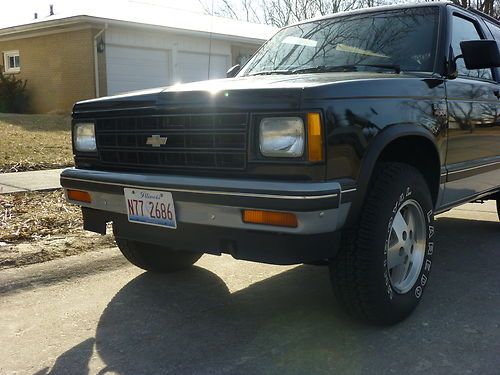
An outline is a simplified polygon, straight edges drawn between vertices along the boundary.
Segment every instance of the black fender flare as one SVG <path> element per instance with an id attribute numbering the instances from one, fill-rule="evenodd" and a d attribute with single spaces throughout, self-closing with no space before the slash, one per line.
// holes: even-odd
<path id="1" fill-rule="evenodd" d="M 436 141 L 436 137 L 425 127 L 415 124 L 397 124 L 388 126 L 376 135 L 368 147 L 362 158 L 360 170 L 358 176 L 356 189 L 349 212 L 346 220 L 345 227 L 348 228 L 355 224 L 360 213 L 370 182 L 375 167 L 384 149 L 392 142 L 400 138 L 411 136 L 415 136 L 425 138 L 433 144 L 441 166 L 443 165 Z"/>

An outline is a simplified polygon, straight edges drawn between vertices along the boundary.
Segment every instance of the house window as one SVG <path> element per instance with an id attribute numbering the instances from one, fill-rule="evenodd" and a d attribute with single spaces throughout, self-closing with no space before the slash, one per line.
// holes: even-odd
<path id="1" fill-rule="evenodd" d="M 15 73 L 20 72 L 20 60 L 19 51 L 6 51 L 8 52 L 4 52 L 4 69 L 5 73 Z"/>

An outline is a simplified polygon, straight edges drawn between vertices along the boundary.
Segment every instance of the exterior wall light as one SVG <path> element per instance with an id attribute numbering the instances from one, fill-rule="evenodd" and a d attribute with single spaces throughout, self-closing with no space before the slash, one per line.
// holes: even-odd
<path id="1" fill-rule="evenodd" d="M 105 50 L 105 43 L 103 39 L 101 38 L 97 45 L 97 52 L 99 53 L 103 53 Z"/>

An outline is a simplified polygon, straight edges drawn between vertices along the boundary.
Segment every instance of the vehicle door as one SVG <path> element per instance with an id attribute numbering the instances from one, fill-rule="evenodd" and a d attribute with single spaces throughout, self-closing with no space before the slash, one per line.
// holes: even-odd
<path id="1" fill-rule="evenodd" d="M 445 187 L 444 206 L 451 206 L 493 189 L 500 184 L 500 119 L 500 98 L 497 69 L 489 69 L 467 70 L 463 58 L 458 58 L 456 62 L 458 75 L 456 79 L 450 79 L 446 81 L 449 123 L 447 156 L 446 157 L 447 179 Z M 453 7 L 451 13 L 451 36 L 450 41 L 452 52 L 455 57 L 461 55 L 460 42 L 466 40 L 493 39 L 484 22 L 468 13 Z"/>

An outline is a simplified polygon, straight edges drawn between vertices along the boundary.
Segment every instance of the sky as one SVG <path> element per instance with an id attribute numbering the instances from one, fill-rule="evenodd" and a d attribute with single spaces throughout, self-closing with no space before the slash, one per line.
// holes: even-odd
<path id="1" fill-rule="evenodd" d="M 203 9 L 200 5 L 198 0 L 100 0 L 17 0 L 9 4 L 9 10 L 0 12 L 0 27 L 4 27 L 8 25 L 28 23 L 34 18 L 34 12 L 38 13 L 39 20 L 47 17 L 49 13 L 49 4 L 53 4 L 56 13 L 63 13 L 67 12 L 74 13 L 75 10 L 83 13 L 91 7 L 105 7 L 109 8 L 125 6 L 130 2 L 147 3 L 169 8 L 171 8 L 199 13 L 203 13 Z"/>

